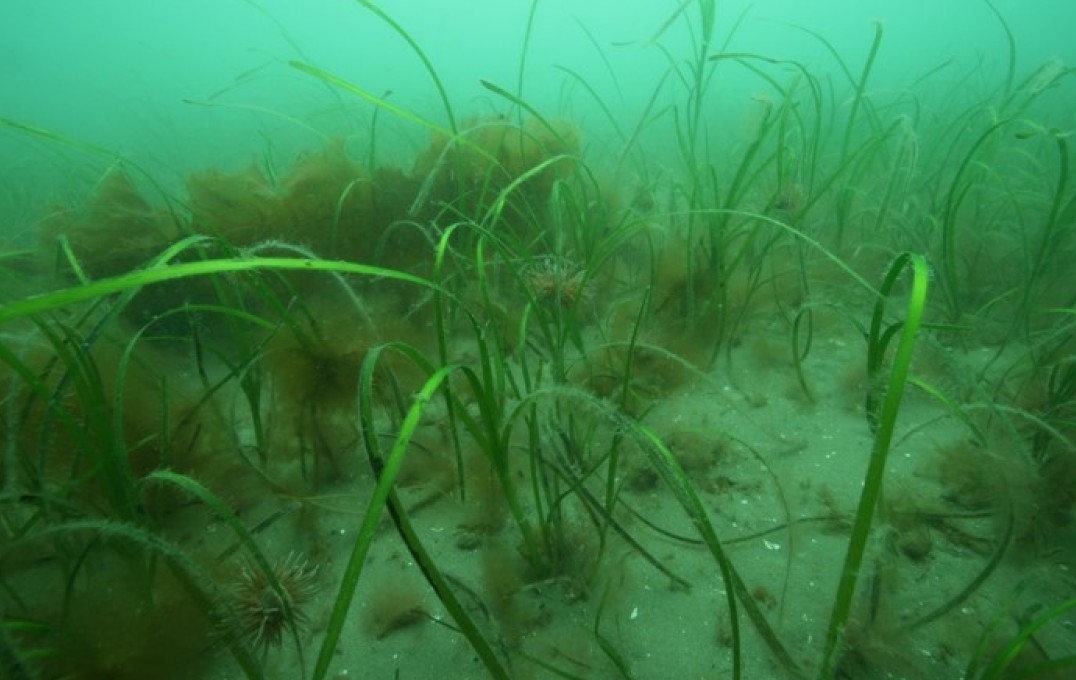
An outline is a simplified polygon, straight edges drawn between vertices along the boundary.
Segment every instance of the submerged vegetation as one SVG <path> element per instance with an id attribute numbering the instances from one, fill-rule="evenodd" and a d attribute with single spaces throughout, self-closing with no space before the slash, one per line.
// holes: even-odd
<path id="1" fill-rule="evenodd" d="M 1073 69 L 1053 61 L 1020 75 L 1013 54 L 999 85 L 955 82 L 954 103 L 872 88 L 872 70 L 886 47 L 881 24 L 857 63 L 811 32 L 845 79 L 824 77 L 802 63 L 717 47 L 714 2 L 685 2 L 652 39 L 669 66 L 636 121 L 618 120 L 596 86 L 569 68 L 563 71 L 605 113 L 619 148 L 607 158 L 591 158 L 587 130 L 565 113 L 538 111 L 518 93 L 483 81 L 500 113 L 458 118 L 432 64 L 404 28 L 369 2 L 360 2 L 402 38 L 428 71 L 445 107 L 442 125 L 305 62 L 292 69 L 411 127 L 428 142 L 406 168 L 374 163 L 373 134 L 334 139 L 284 167 L 196 171 L 173 193 L 128 162 L 111 159 L 85 203 L 54 208 L 37 223 L 34 244 L 9 244 L 0 265 L 0 418 L 0 665 L 8 678 L 426 677 L 435 662 L 441 677 L 542 678 L 763 677 L 1062 678 L 1076 669 L 1076 524 L 1076 194 L 1070 176 Z M 712 129 L 725 74 L 757 79 L 746 130 Z M 21 122 L 0 120 L 5 132 L 99 157 L 104 151 Z M 686 54 L 661 42 L 673 24 L 692 38 Z M 648 161 L 656 147 L 673 150 L 674 169 Z"/>

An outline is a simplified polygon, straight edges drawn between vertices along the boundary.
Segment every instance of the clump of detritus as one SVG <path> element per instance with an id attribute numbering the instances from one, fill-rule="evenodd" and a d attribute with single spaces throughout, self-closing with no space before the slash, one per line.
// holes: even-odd
<path id="1" fill-rule="evenodd" d="M 936 462 L 938 477 L 943 486 L 943 499 L 964 510 L 975 511 L 996 507 L 1006 494 L 1004 481 L 994 463 L 997 456 L 968 439 L 938 446 Z"/>
<path id="2" fill-rule="evenodd" d="M 1054 528 L 1064 524 L 1064 517 L 1058 512 L 1059 498 L 1054 492 L 1057 483 L 1046 475 L 1046 471 L 1031 458 L 1017 440 L 998 437 L 989 449 L 973 441 L 964 440 L 938 447 L 936 457 L 933 464 L 942 487 L 942 498 L 950 504 L 969 512 L 996 513 L 998 517 L 1011 515 L 1014 522 L 1013 535 L 1016 542 L 1028 540 L 1039 541 Z"/>
<path id="3" fill-rule="evenodd" d="M 432 618 L 428 610 L 425 594 L 420 581 L 393 573 L 390 578 L 383 579 L 364 597 L 362 619 L 365 630 L 377 640 L 382 640 L 398 632 L 418 625 Z"/>

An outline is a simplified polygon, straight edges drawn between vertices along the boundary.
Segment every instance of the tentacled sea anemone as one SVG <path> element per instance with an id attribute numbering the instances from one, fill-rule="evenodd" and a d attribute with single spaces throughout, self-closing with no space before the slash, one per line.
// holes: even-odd
<path id="1" fill-rule="evenodd" d="M 586 275 L 586 270 L 579 264 L 565 257 L 550 255 L 538 258 L 523 268 L 521 272 L 522 281 L 531 295 L 539 301 L 550 302 L 565 308 L 573 307 L 579 302 L 585 302 L 589 300 L 591 292 Z"/>
<path id="2" fill-rule="evenodd" d="M 253 564 L 244 565 L 230 589 L 237 633 L 242 643 L 251 649 L 264 652 L 280 646 L 286 631 L 293 632 L 305 624 L 307 619 L 304 609 L 317 591 L 316 575 L 318 568 L 309 566 L 306 561 L 293 552 L 273 566 L 273 573 L 279 588 L 275 588 L 265 571 Z"/>

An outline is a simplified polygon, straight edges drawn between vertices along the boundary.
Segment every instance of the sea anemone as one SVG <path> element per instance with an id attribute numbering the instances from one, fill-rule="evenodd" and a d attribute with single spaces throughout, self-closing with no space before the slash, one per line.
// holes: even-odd
<path id="1" fill-rule="evenodd" d="M 278 587 L 274 586 L 266 572 L 255 564 L 247 563 L 241 569 L 236 580 L 229 589 L 234 613 L 235 632 L 242 643 L 251 649 L 266 652 L 281 645 L 285 631 L 295 632 L 308 621 L 303 608 L 310 602 L 317 590 L 316 576 L 318 568 L 309 566 L 306 561 L 294 553 L 290 553 L 287 557 L 273 565 L 272 572 Z"/>
<path id="2" fill-rule="evenodd" d="M 586 271 L 582 266 L 567 258 L 559 256 L 548 255 L 537 259 L 523 268 L 521 272 L 522 281 L 530 294 L 539 301 L 552 303 L 563 308 L 573 308 L 577 303 L 589 300 L 591 292 L 586 275 Z"/>

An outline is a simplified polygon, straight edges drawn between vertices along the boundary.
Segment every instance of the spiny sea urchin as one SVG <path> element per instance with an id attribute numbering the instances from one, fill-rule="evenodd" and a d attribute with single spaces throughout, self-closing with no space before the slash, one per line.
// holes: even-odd
<path id="1" fill-rule="evenodd" d="M 233 606 L 235 631 L 241 642 L 251 649 L 264 652 L 281 645 L 285 631 L 294 631 L 306 623 L 307 617 L 303 609 L 313 597 L 317 589 L 316 577 L 318 568 L 309 566 L 306 561 L 294 553 L 290 554 L 272 566 L 272 571 L 279 588 L 275 588 L 266 572 L 255 564 L 247 563 L 241 569 L 236 580 L 229 589 Z"/>

